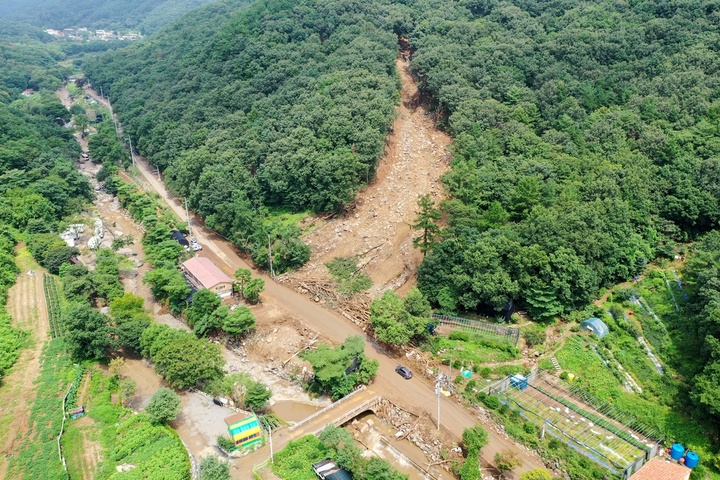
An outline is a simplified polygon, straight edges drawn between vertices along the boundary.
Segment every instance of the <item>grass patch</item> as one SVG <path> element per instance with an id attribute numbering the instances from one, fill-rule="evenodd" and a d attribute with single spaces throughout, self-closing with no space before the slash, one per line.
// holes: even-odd
<path id="1" fill-rule="evenodd" d="M 267 215 L 262 222 L 266 226 L 276 225 L 279 224 L 283 226 L 293 226 L 297 227 L 301 222 L 310 216 L 309 212 L 292 212 L 288 210 L 272 208 L 267 209 Z"/>
<path id="2" fill-rule="evenodd" d="M 356 264 L 359 257 L 337 257 L 326 265 L 334 280 L 337 284 L 339 293 L 354 294 L 369 289 L 372 285 L 372 280 L 358 269 Z"/>
<path id="3" fill-rule="evenodd" d="M 272 465 L 272 472 L 279 477 L 285 479 L 309 480 L 317 478 L 312 468 L 312 464 L 328 457 L 329 451 L 321 441 L 316 437 L 312 435 L 307 435 L 297 440 L 289 442 L 286 447 L 275 455 L 274 463 Z"/>
<path id="4" fill-rule="evenodd" d="M 465 332 L 453 331 L 448 337 L 436 336 L 429 339 L 429 347 L 432 353 L 445 365 L 451 365 L 455 370 L 462 367 L 476 371 L 485 363 L 504 362 L 520 358 L 520 352 L 516 347 L 504 342 L 496 342 L 481 336 Z"/>
<path id="5" fill-rule="evenodd" d="M 84 453 L 84 444 L 83 435 L 81 431 L 77 426 L 73 425 L 69 422 L 66 422 L 66 429 L 62 439 L 62 446 L 70 479 L 80 479 L 84 477 L 83 472 L 83 465 L 82 461 Z"/>
<path id="6" fill-rule="evenodd" d="M 0 386 L 3 377 L 18 359 L 21 349 L 28 347 L 28 333 L 14 326 L 12 317 L 5 310 L 9 289 L 15 282 L 16 275 L 20 271 L 17 265 L 36 265 L 32 259 L 27 248 L 21 248 L 13 260 L 12 251 L 0 251 L 0 287 Z"/>

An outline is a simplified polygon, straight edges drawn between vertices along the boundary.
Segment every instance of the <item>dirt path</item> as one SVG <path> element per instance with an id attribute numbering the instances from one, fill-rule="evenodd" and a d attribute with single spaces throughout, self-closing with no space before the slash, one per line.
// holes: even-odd
<path id="1" fill-rule="evenodd" d="M 444 196 L 440 178 L 449 168 L 450 155 L 447 148 L 451 141 L 450 137 L 436 128 L 427 109 L 418 103 L 419 91 L 409 72 L 409 62 L 399 57 L 396 64 L 402 80 L 401 99 L 392 133 L 387 139 L 385 152 L 380 161 L 375 181 L 357 195 L 355 208 L 345 215 L 327 220 L 312 218 L 307 222 L 314 223 L 314 229 L 303 238 L 312 249 L 311 260 L 301 269 L 293 274 L 292 278 L 329 278 L 325 264 L 335 258 L 356 256 L 372 250 L 361 262 L 366 263 L 362 270 L 374 281 L 370 294 L 374 298 L 389 288 L 404 291 L 415 284 L 415 272 L 422 259 L 421 253 L 412 246 L 412 238 L 418 234 L 410 228 L 416 216 L 418 196 L 430 193 L 437 204 Z"/>
<path id="2" fill-rule="evenodd" d="M 13 325 L 29 333 L 28 343 L 30 347 L 22 352 L 18 361 L 0 387 L 0 478 L 7 478 L 8 455 L 14 455 L 19 447 L 29 427 L 28 423 L 31 404 L 27 400 L 35 397 L 35 389 L 34 382 L 39 373 L 42 348 L 49 337 L 49 327 L 42 282 L 42 276 L 45 272 L 32 259 L 26 249 L 19 249 L 16 261 L 21 271 L 14 286 L 9 291 L 7 310 L 13 318 Z M 32 270 L 34 275 L 27 274 Z"/>

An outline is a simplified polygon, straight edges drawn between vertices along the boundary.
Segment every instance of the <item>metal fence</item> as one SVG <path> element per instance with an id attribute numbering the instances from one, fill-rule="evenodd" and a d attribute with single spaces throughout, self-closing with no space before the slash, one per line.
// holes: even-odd
<path id="1" fill-rule="evenodd" d="M 433 314 L 432 318 L 438 320 L 440 325 L 448 326 L 454 329 L 460 329 L 476 335 L 483 336 L 498 341 L 505 341 L 517 346 L 520 336 L 520 330 L 516 328 L 505 326 L 487 322 L 445 315 Z"/>
<path id="2" fill-rule="evenodd" d="M 535 370 L 528 377 L 527 387 L 520 390 L 512 386 L 509 377 L 487 388 L 488 394 L 498 394 L 501 401 L 525 418 L 541 427 L 544 432 L 565 443 L 572 448 L 622 478 L 628 478 L 648 460 L 656 455 L 664 438 L 656 429 L 638 422 L 633 416 L 618 410 L 614 407 L 593 397 L 577 386 L 570 386 L 541 370 Z"/>

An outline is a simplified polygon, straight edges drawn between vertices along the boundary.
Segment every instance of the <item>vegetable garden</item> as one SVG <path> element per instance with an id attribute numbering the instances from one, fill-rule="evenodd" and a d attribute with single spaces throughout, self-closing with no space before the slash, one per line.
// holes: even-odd
<path id="1" fill-rule="evenodd" d="M 440 326 L 446 326 L 480 336 L 486 337 L 494 341 L 507 342 L 517 346 L 520 336 L 520 331 L 515 328 L 505 326 L 482 321 L 463 318 L 445 315 L 433 314 L 433 319 L 438 321 Z"/>
<path id="2" fill-rule="evenodd" d="M 635 471 L 637 467 L 641 466 L 648 453 L 656 451 L 660 439 L 660 433 L 649 427 L 644 427 L 633 419 L 619 414 L 610 407 L 601 411 L 595 410 L 591 405 L 582 402 L 561 384 L 549 380 L 541 371 L 524 390 L 511 387 L 500 393 L 501 401 L 530 421 L 545 429 L 545 432 L 566 443 L 609 470 L 619 475 L 627 471 Z"/>
<path id="3" fill-rule="evenodd" d="M 48 274 L 44 274 L 43 279 L 43 285 L 52 338 L 57 338 L 62 336 L 64 332 L 62 326 L 61 315 L 60 295 L 57 284 L 56 278 Z"/>

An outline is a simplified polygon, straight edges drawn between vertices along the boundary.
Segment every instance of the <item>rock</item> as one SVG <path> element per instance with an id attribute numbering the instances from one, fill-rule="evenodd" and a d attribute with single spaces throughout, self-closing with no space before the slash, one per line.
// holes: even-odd
<path id="1" fill-rule="evenodd" d="M 374 421 L 371 419 L 367 419 L 366 421 L 367 425 L 371 427 L 374 426 Z"/>
<path id="2" fill-rule="evenodd" d="M 401 430 L 400 430 L 394 435 L 396 439 L 402 437 L 404 434 L 405 433 Z"/>

